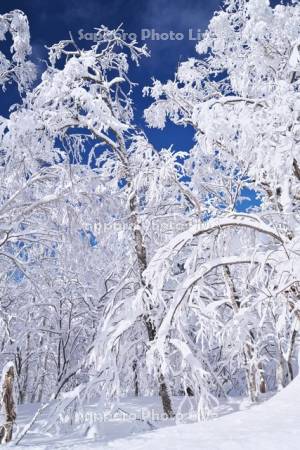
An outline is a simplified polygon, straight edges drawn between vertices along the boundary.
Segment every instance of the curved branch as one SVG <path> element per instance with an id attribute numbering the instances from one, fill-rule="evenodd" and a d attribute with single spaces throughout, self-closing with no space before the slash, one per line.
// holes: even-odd
<path id="1" fill-rule="evenodd" d="M 201 279 L 208 275 L 212 270 L 221 266 L 226 266 L 236 264 L 249 264 L 253 262 L 260 262 L 257 260 L 255 260 L 251 257 L 246 257 L 230 256 L 228 257 L 218 258 L 207 263 L 201 266 L 199 270 L 198 270 L 188 277 L 186 279 L 179 287 L 175 292 L 174 298 L 168 308 L 168 312 L 163 320 L 159 329 L 157 333 L 158 340 L 163 340 L 167 334 L 177 310 L 181 304 L 187 292 Z"/>
<path id="2" fill-rule="evenodd" d="M 188 230 L 177 235 L 165 246 L 159 249 L 157 253 L 152 258 L 144 274 L 146 284 L 151 284 L 152 281 L 156 274 L 161 272 L 162 263 L 171 256 L 174 251 L 178 253 L 190 240 L 203 234 L 212 232 L 219 229 L 234 227 L 243 227 L 251 229 L 270 236 L 281 244 L 284 244 L 284 239 L 279 233 L 270 226 L 263 222 L 257 217 L 247 217 L 242 214 L 234 214 L 225 218 L 212 220 L 205 223 L 198 223 L 189 228 Z"/>

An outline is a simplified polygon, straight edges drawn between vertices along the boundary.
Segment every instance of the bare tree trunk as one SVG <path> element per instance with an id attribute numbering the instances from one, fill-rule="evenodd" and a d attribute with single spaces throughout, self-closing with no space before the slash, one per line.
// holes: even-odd
<path id="1" fill-rule="evenodd" d="M 158 377 L 159 383 L 159 394 L 161 398 L 164 413 L 170 418 L 174 417 L 175 415 L 173 411 L 170 393 L 164 377 L 160 372 Z M 155 326 L 153 322 L 148 316 L 144 316 L 144 320 L 146 325 L 147 330 L 149 339 L 150 342 L 155 341 L 154 340 L 156 336 L 156 330 Z"/>
<path id="2" fill-rule="evenodd" d="M 267 391 L 267 386 L 262 365 L 261 361 L 258 365 L 259 372 L 260 384 L 260 393 L 265 394 Z"/>
<path id="3" fill-rule="evenodd" d="M 288 362 L 287 360 L 289 376 L 289 381 L 292 381 L 294 378 L 294 373 L 292 364 L 292 360 L 295 344 L 298 331 L 295 328 L 292 333 L 289 351 L 288 356 Z"/>
<path id="4" fill-rule="evenodd" d="M 287 383 L 287 374 L 288 370 L 287 367 L 287 363 L 282 354 L 281 348 L 280 350 L 280 358 L 277 367 L 276 371 L 276 375 L 277 387 L 280 389 L 286 387 Z"/>
<path id="5" fill-rule="evenodd" d="M 16 419 L 16 413 L 14 397 L 13 392 L 14 386 L 13 386 L 15 374 L 14 364 L 8 364 L 4 369 L 3 375 L 2 398 L 2 406 L 4 411 L 5 417 L 5 422 L 2 427 L 1 432 L 1 444 L 11 442 L 13 429 L 13 425 Z"/>
<path id="6" fill-rule="evenodd" d="M 159 394 L 161 398 L 164 412 L 167 416 L 167 417 L 171 418 L 175 416 L 174 412 L 173 411 L 171 402 L 171 398 L 168 387 L 166 383 L 163 375 L 161 374 L 159 378 L 160 383 L 160 387 Z"/>
<path id="7" fill-rule="evenodd" d="M 135 396 L 138 397 L 139 395 L 139 386 L 138 379 L 137 366 L 137 362 L 138 361 L 134 360 L 132 367 L 134 375 L 134 388 Z"/>

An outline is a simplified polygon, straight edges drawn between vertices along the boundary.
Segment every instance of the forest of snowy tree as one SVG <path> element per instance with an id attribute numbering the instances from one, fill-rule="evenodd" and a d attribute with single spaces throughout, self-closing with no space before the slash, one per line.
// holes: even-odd
<path id="1" fill-rule="evenodd" d="M 98 40 L 86 48 L 66 32 L 67 39 L 48 47 L 48 58 L 41 76 L 31 60 L 30 25 L 24 12 L 15 10 L 0 16 L 0 83 L 3 90 L 15 88 L 19 99 L 0 120 L 0 364 L 2 371 L 3 441 L 10 441 L 17 403 L 57 404 L 52 421 L 69 409 L 91 401 L 110 406 L 127 396 L 160 396 L 162 410 L 169 419 L 188 407 L 200 421 L 209 417 L 214 405 L 231 397 L 247 397 L 257 403 L 264 395 L 286 386 L 298 373 L 300 301 L 300 4 L 294 1 L 272 7 L 268 0 L 226 0 L 223 9 L 216 12 L 195 48 L 198 55 L 180 63 L 172 80 L 165 82 L 153 79 L 153 85 L 143 87 L 143 94 L 153 101 L 144 112 L 145 129 L 140 129 L 135 122 L 133 96 L 134 82 L 129 75 L 131 65 L 143 65 L 143 59 L 149 56 L 146 46 L 123 37 L 121 28 L 111 30 L 102 25 L 97 31 Z M 163 129 L 170 120 L 175 126 L 193 128 L 194 142 L 189 151 L 157 150 L 147 136 L 147 127 Z M 248 195 L 256 197 L 247 209 L 241 206 Z"/>

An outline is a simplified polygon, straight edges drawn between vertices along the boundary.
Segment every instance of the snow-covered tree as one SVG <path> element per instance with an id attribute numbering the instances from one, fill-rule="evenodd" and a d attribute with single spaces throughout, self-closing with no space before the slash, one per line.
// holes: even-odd
<path id="1" fill-rule="evenodd" d="M 133 392 L 137 395 L 160 394 L 164 411 L 170 418 L 176 413 L 171 394 L 182 396 L 179 413 L 186 403 L 197 410 L 199 419 L 206 418 L 219 397 L 248 394 L 253 402 L 266 392 L 285 386 L 297 373 L 296 351 L 300 316 L 299 306 L 300 196 L 299 116 L 300 46 L 299 40 L 300 6 L 294 2 L 272 8 L 267 0 L 228 0 L 214 16 L 197 47 L 197 56 L 179 64 L 174 80 L 163 84 L 157 80 L 143 92 L 153 97 L 153 104 L 144 112 L 148 125 L 164 129 L 167 120 L 194 129 L 194 146 L 187 152 L 176 152 L 171 148 L 157 151 L 135 123 L 132 95 L 134 84 L 128 77 L 129 66 L 148 54 L 147 49 L 125 39 L 122 29 L 110 30 L 103 26 L 97 30 L 98 41 L 88 49 L 80 48 L 72 37 L 49 47 L 48 63 L 40 79 L 30 87 L 35 71 L 29 59 L 30 48 L 27 18 L 18 10 L 0 17 L 0 32 L 2 40 L 10 34 L 14 46 L 0 54 L 1 85 L 15 81 L 21 98 L 0 121 L 0 322 L 0 348 L 3 362 L 14 361 L 17 397 L 20 403 L 62 398 L 62 408 L 80 395 L 83 400 L 93 397 L 111 402 Z M 247 210 L 244 203 L 247 195 L 254 199 Z"/>
<path id="2" fill-rule="evenodd" d="M 170 358 L 166 361 L 166 355 L 179 354 L 182 376 L 195 386 L 194 392 L 199 389 L 199 401 L 203 415 L 215 377 L 215 392 L 220 381 L 236 378 L 237 371 L 245 370 L 249 393 L 254 400 L 258 392 L 266 389 L 265 378 L 271 376 L 270 385 L 274 385 L 274 374 L 272 362 L 277 361 L 277 372 L 281 373 L 278 385 L 282 384 L 288 373 L 287 360 L 291 361 L 298 326 L 299 276 L 299 194 L 300 190 L 298 125 L 299 79 L 299 4 L 294 2 L 272 8 L 268 1 L 228 1 L 223 10 L 216 13 L 196 48 L 199 56 L 180 64 L 174 80 L 163 84 L 155 80 L 152 87 L 144 90 L 154 98 L 153 104 L 144 113 L 149 126 L 164 128 L 167 118 L 178 125 L 194 127 L 196 142 L 186 162 L 186 185 L 202 206 L 198 224 L 172 240 L 167 246 L 160 249 L 145 272 L 147 282 L 156 285 L 156 291 L 149 302 L 165 306 L 160 309 L 158 338 L 150 353 L 163 358 L 165 369 L 172 377 Z M 238 214 L 243 198 L 252 189 L 261 204 L 249 214 Z M 173 298 L 167 302 L 163 293 L 164 287 L 171 285 L 177 284 Z M 179 277 L 174 274 L 173 264 L 180 258 L 186 272 Z M 219 351 L 218 371 L 211 363 L 216 347 Z M 178 367 L 178 358 L 173 361 Z"/>

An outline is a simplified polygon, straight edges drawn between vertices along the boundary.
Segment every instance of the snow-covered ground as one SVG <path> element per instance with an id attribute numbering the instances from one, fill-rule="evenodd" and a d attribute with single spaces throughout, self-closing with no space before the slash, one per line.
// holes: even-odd
<path id="1" fill-rule="evenodd" d="M 87 426 L 86 437 L 82 437 L 82 425 L 74 432 L 59 436 L 48 433 L 38 431 L 51 417 L 44 413 L 18 447 L 22 449 L 79 449 L 157 450 L 300 450 L 300 376 L 289 386 L 264 403 L 247 408 L 243 402 L 240 410 L 205 422 L 175 425 L 168 421 L 156 422 L 154 417 L 151 423 L 160 429 L 152 429 L 146 421 L 135 420 L 131 417 L 127 420 L 115 418 L 106 422 L 96 421 L 91 427 Z M 122 406 L 127 413 L 139 415 L 141 411 L 135 400 L 126 400 Z M 157 402 L 152 399 L 144 400 L 142 407 L 144 411 L 157 410 Z M 29 410 L 24 407 L 19 414 L 19 419 L 25 424 L 30 418 Z M 237 407 L 234 403 L 228 406 L 229 411 Z"/>

